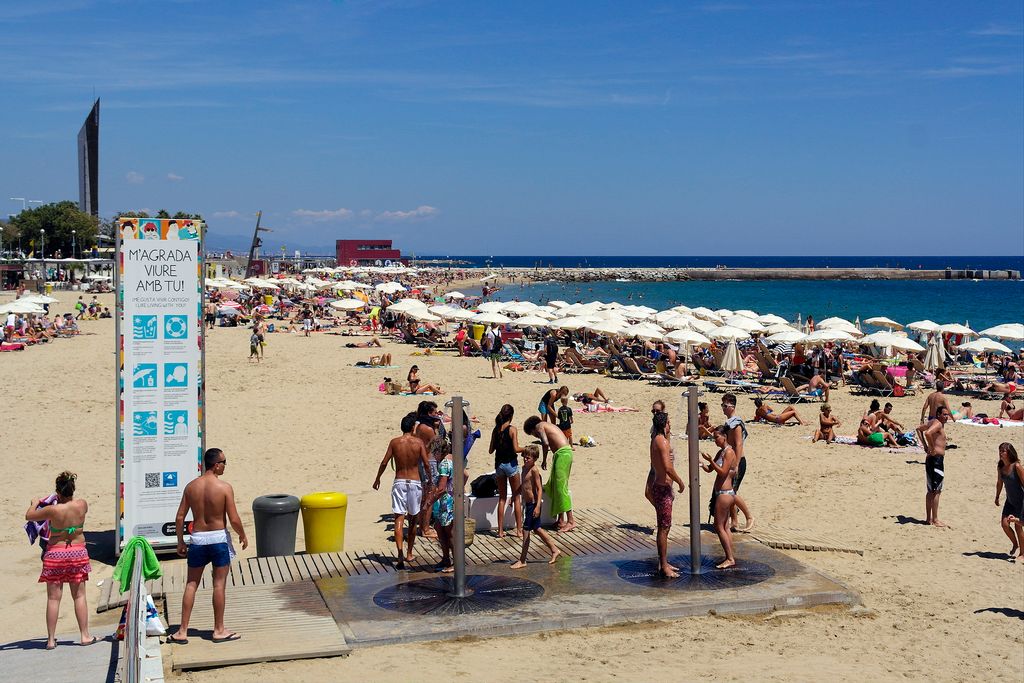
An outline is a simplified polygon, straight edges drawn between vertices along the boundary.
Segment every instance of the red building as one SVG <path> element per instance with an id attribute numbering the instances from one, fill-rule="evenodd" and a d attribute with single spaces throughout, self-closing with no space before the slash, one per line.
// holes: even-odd
<path id="1" fill-rule="evenodd" d="M 337 266 L 379 266 L 403 264 L 407 264 L 407 259 L 402 257 L 400 250 L 394 249 L 391 240 L 336 240 Z"/>

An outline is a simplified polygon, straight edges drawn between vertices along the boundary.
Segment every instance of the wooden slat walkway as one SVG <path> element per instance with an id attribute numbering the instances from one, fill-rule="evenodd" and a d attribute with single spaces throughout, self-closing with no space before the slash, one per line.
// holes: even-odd
<path id="1" fill-rule="evenodd" d="M 172 670 L 178 671 L 249 663 L 347 655 L 350 649 L 315 584 L 309 580 L 258 586 L 254 585 L 236 586 L 229 599 L 230 627 L 243 636 L 238 642 L 214 643 L 209 639 L 213 621 L 210 589 L 198 591 L 191 619 L 188 645 L 166 645 L 163 652 L 170 653 Z M 176 625 L 180 622 L 181 593 L 168 593 L 165 600 L 169 625 Z"/>
<path id="2" fill-rule="evenodd" d="M 372 550 L 257 558 L 252 557 L 232 563 L 228 581 L 228 591 L 240 587 L 270 585 L 337 576 L 372 575 L 397 571 L 394 544 L 387 544 Z M 571 533 L 555 535 L 556 542 L 564 554 L 578 556 L 636 551 L 655 547 L 654 528 L 631 523 L 606 510 L 595 508 L 576 510 L 577 529 Z M 858 553 L 863 555 L 863 550 L 852 547 L 846 542 L 780 526 L 760 522 L 750 537 L 772 548 Z M 489 531 L 476 535 L 473 545 L 467 548 L 467 564 L 476 566 L 512 561 L 520 552 L 521 542 L 511 534 L 499 539 Z M 182 564 L 165 569 L 165 577 L 147 583 L 151 595 L 159 597 L 167 593 L 180 593 L 184 588 L 186 567 Z M 418 540 L 416 547 L 417 558 L 407 565 L 412 570 L 430 570 L 441 559 L 437 542 Z M 124 602 L 113 581 L 109 581 L 102 587 L 97 612 L 122 606 Z M 547 550 L 536 538 L 531 544 L 529 559 L 537 561 L 544 559 Z M 669 540 L 687 545 L 688 525 L 677 525 Z M 206 569 L 200 589 L 210 586 L 210 570 Z"/>
<path id="3" fill-rule="evenodd" d="M 769 547 L 780 549 L 791 549 L 807 551 L 823 551 L 853 553 L 864 556 L 864 549 L 853 547 L 849 542 L 822 535 L 818 535 L 773 524 L 763 524 L 760 521 L 750 535 L 757 541 Z"/>

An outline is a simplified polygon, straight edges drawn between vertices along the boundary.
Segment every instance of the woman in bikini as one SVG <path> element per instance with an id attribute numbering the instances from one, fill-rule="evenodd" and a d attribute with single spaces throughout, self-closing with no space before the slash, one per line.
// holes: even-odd
<path id="1" fill-rule="evenodd" d="M 407 380 L 409 387 L 409 392 L 413 394 L 418 394 L 431 393 L 439 395 L 444 393 L 439 386 L 430 384 L 422 385 L 421 381 L 418 375 L 419 369 L 417 365 L 413 365 L 410 369 L 407 375 Z"/>
<path id="2" fill-rule="evenodd" d="M 86 590 L 91 567 L 83 531 L 88 505 L 84 499 L 74 499 L 76 475 L 66 471 L 57 476 L 54 495 L 44 500 L 32 499 L 24 518 L 30 522 L 47 522 L 50 536 L 43 555 L 43 567 L 38 582 L 47 584 L 46 620 L 48 635 L 46 649 L 51 650 L 56 647 L 56 629 L 64 583 L 69 584 L 80 633 L 80 645 L 92 645 L 99 640 L 90 634 L 88 621 L 89 613 Z"/>
<path id="3" fill-rule="evenodd" d="M 755 420 L 757 421 L 773 423 L 779 425 L 785 425 L 790 419 L 795 419 L 798 425 L 803 425 L 804 423 L 792 406 L 788 406 L 780 413 L 776 414 L 770 405 L 766 403 L 761 398 L 754 398 L 755 409 Z"/>
<path id="4" fill-rule="evenodd" d="M 698 433 L 701 440 L 713 438 L 714 427 L 710 422 L 709 410 L 707 402 L 698 402 L 699 413 L 698 418 Z"/>
<path id="5" fill-rule="evenodd" d="M 713 491 L 715 499 L 715 528 L 726 557 L 722 562 L 715 566 L 721 570 L 737 566 L 733 551 L 730 525 L 732 510 L 736 496 L 733 486 L 733 472 L 738 464 L 736 453 L 728 443 L 728 427 L 724 425 L 717 428 L 714 433 L 714 439 L 719 451 L 714 458 L 702 452 L 702 456 L 708 463 L 701 467 L 707 472 L 715 471 L 716 475 Z"/>
<path id="6" fill-rule="evenodd" d="M 840 420 L 831 414 L 831 407 L 827 402 L 820 407 L 819 426 L 812 438 L 812 443 L 822 440 L 827 443 L 831 443 L 835 441 L 835 435 L 834 428 L 841 425 Z"/>
<path id="7" fill-rule="evenodd" d="M 1000 407 L 999 418 L 1004 418 L 1019 421 L 1024 420 L 1024 408 L 1016 409 L 1013 402 L 1011 392 L 1005 392 Z"/>

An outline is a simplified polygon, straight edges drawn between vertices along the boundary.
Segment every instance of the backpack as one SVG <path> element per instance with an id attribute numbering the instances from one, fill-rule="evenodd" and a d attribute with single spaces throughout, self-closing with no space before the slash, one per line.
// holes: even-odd
<path id="1" fill-rule="evenodd" d="M 558 352 L 558 345 L 556 340 L 551 337 L 547 337 L 544 342 L 545 350 L 545 354 L 551 356 L 556 356 Z"/>
<path id="2" fill-rule="evenodd" d="M 479 476 L 471 482 L 471 493 L 476 498 L 489 498 L 498 496 L 498 490 L 494 473 Z"/>

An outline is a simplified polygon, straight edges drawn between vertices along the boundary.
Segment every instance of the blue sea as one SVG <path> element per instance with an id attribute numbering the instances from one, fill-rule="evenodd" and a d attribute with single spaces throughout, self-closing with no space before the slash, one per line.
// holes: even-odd
<path id="1" fill-rule="evenodd" d="M 790 321 L 813 315 L 817 321 L 834 315 L 852 320 L 884 315 L 905 324 L 926 318 L 942 324 L 952 322 L 966 323 L 976 330 L 1007 322 L 1024 322 L 1024 281 L 983 281 L 961 280 L 912 281 L 879 280 L 794 281 L 737 281 L 635 282 L 541 283 L 525 286 L 505 286 L 493 297 L 502 300 L 522 299 L 539 303 L 552 300 L 618 302 L 624 304 L 642 304 L 660 310 L 681 304 L 711 308 L 748 309 L 761 313 L 775 313 Z M 1002 269 L 1024 270 L 1024 257 L 949 257 L 907 257 L 889 260 L 871 257 L 565 257 L 548 260 L 556 267 L 582 265 L 592 267 L 712 267 L 718 264 L 739 267 L 896 267 Z M 533 265 L 534 257 L 493 257 L 492 267 Z"/>
<path id="2" fill-rule="evenodd" d="M 530 267 L 563 268 L 587 267 L 592 268 L 657 268 L 680 267 L 711 268 L 721 265 L 729 267 L 782 268 L 866 268 L 879 267 L 917 269 L 952 269 L 1024 270 L 1024 253 L 1005 256 L 791 256 L 532 256 L 418 256 L 422 259 L 452 259 L 464 262 L 471 267 Z"/>

